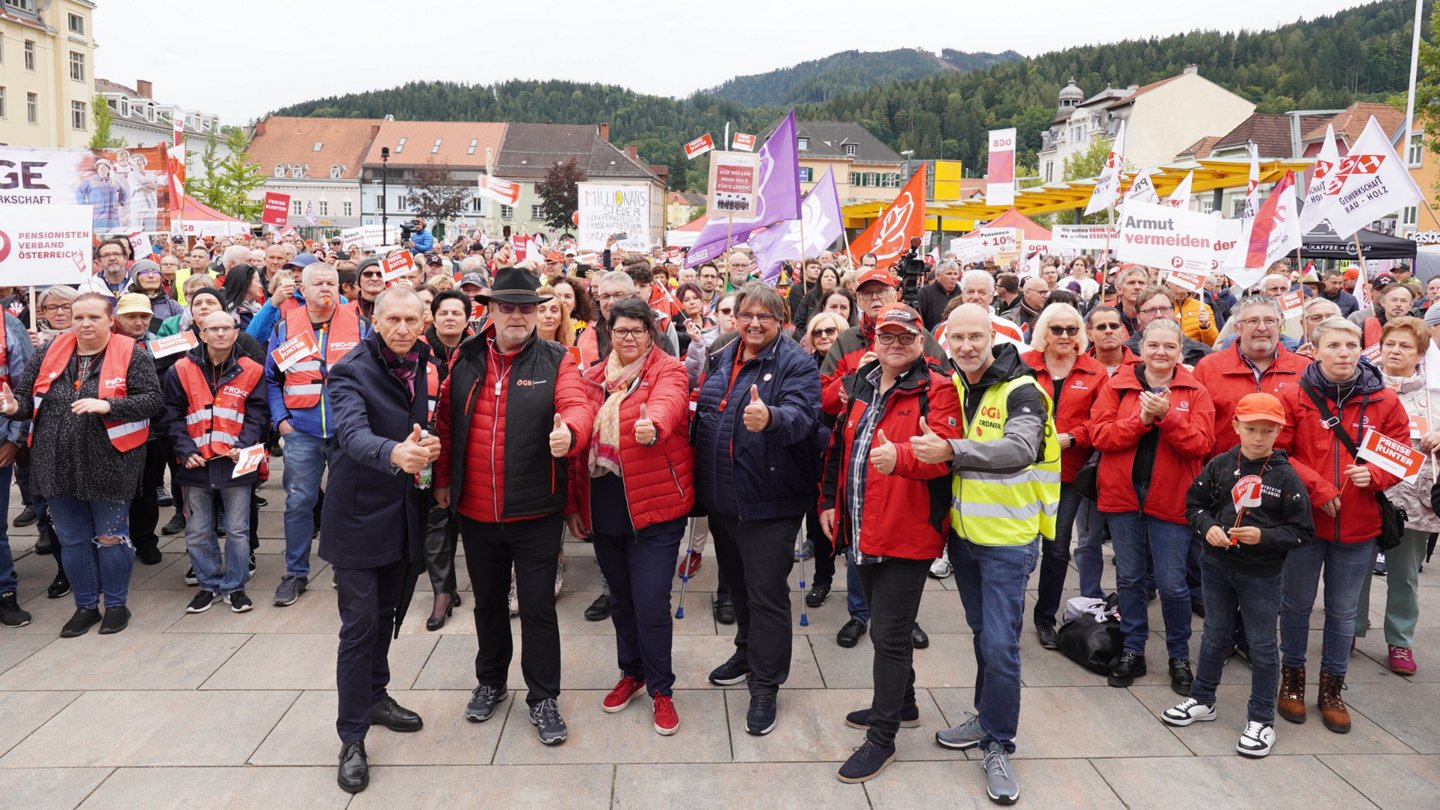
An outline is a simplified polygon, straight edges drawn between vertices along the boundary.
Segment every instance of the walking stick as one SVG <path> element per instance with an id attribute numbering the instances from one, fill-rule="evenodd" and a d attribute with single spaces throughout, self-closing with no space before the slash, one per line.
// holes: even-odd
<path id="1" fill-rule="evenodd" d="M 689 527 L 689 539 L 686 554 L 682 563 L 681 573 L 682 587 L 675 618 L 680 620 L 684 620 L 684 602 L 688 584 L 690 577 L 688 561 L 693 552 L 694 530 L 694 522 L 692 518 Z"/>

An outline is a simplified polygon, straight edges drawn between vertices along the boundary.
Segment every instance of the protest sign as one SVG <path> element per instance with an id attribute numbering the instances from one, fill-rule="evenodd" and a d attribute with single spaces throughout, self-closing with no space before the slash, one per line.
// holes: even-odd
<path id="1" fill-rule="evenodd" d="M 375 224 L 373 225 L 366 225 L 345 229 L 340 232 L 339 237 L 343 246 L 348 249 L 352 245 L 360 245 L 370 247 L 377 247 L 385 243 L 381 225 Z"/>
<path id="2" fill-rule="evenodd" d="M 1280 297 L 1279 301 L 1282 311 L 1282 315 L 1283 319 L 1288 320 L 1292 318 L 1298 318 L 1302 314 L 1304 303 L 1303 294 L 1299 291 L 1284 292 Z"/>
<path id="3" fill-rule="evenodd" d="M 1017 130 L 1013 128 L 989 131 L 989 148 L 986 181 L 986 205 L 1003 206 L 1013 205 L 1015 193 L 1015 157 Z"/>
<path id="4" fill-rule="evenodd" d="M 753 152 L 755 147 L 756 139 L 756 135 L 737 132 L 732 136 L 732 149 L 747 152 Z"/>
<path id="5" fill-rule="evenodd" d="M 148 346 L 152 356 L 157 359 L 188 351 L 197 345 L 198 340 L 193 330 L 188 330 L 169 336 L 157 338 L 151 341 Z"/>
<path id="6" fill-rule="evenodd" d="M 577 185 L 579 208 L 578 244 L 583 249 L 604 250 L 607 246 L 607 238 L 613 235 L 624 234 L 616 238 L 616 244 L 626 251 L 644 251 L 649 249 L 651 238 L 651 189 L 649 185 L 597 183 L 582 182 Z M 723 217 L 711 216 L 711 222 L 719 218 L 723 222 Z"/>
<path id="7" fill-rule="evenodd" d="M 798 219 L 800 215 L 800 188 L 795 114 L 793 108 L 781 121 L 758 151 L 760 158 L 760 178 L 756 215 L 750 218 L 710 217 L 687 254 L 686 267 L 695 267 L 719 257 L 731 246 L 745 242 L 754 231 L 781 221 Z"/>
<path id="8" fill-rule="evenodd" d="M 1207 275 L 1203 273 L 1196 273 L 1181 271 L 1170 271 L 1167 275 L 1167 282 L 1175 286 L 1190 292 L 1199 293 L 1203 291 Z"/>
<path id="9" fill-rule="evenodd" d="M 91 255 L 93 214 L 89 205 L 0 205 L 0 286 L 42 286 L 56 284 L 78 284 L 91 274 Z"/>
<path id="10" fill-rule="evenodd" d="M 1381 469 L 1403 479 L 1410 479 L 1418 474 L 1426 456 L 1423 452 L 1413 449 L 1407 444 L 1388 437 L 1371 428 L 1362 435 L 1357 458 L 1374 464 Z"/>
<path id="11" fill-rule="evenodd" d="M 387 282 L 392 281 L 409 272 L 415 268 L 413 258 L 409 251 L 401 250 L 383 258 L 380 263 L 383 275 L 383 280 Z M 523 260 L 523 257 L 517 257 L 517 260 Z"/>
<path id="12" fill-rule="evenodd" d="M 279 228 L 286 224 L 290 202 L 290 195 L 275 192 L 266 192 L 264 197 L 261 220 L 263 224 Z"/>
<path id="13" fill-rule="evenodd" d="M 239 457 L 236 462 L 232 478 L 239 478 L 257 470 L 265 457 L 265 450 L 263 445 L 256 445 L 239 449 Z"/>
<path id="14" fill-rule="evenodd" d="M 1120 260 L 1165 269 L 1205 273 L 1211 269 L 1214 256 L 1215 219 L 1209 215 L 1149 203 L 1131 202 L 1122 209 L 1116 255 Z"/>
<path id="15" fill-rule="evenodd" d="M 709 169 L 709 193 L 708 211 L 712 217 L 730 217 L 753 218 L 756 210 L 759 182 L 759 155 L 746 152 L 717 152 L 711 157 Z"/>
<path id="16" fill-rule="evenodd" d="M 1057 251 L 1069 250 L 1073 251 L 1104 250 L 1108 245 L 1113 246 L 1116 241 L 1118 229 L 1111 225 L 1070 225 L 1062 224 L 1055 226 L 1052 232 L 1052 242 Z"/>
<path id="17" fill-rule="evenodd" d="M 138 231 L 167 231 L 170 227 L 169 210 L 174 207 L 169 186 L 166 149 L 162 146 L 107 149 L 61 149 L 0 146 L 0 206 L 28 206 L 85 205 L 92 207 L 92 232 L 101 235 L 123 235 Z"/>
<path id="18" fill-rule="evenodd" d="M 704 154 L 713 150 L 714 144 L 712 136 L 707 133 L 685 144 L 684 149 L 688 160 L 692 160 Z"/>
<path id="19" fill-rule="evenodd" d="M 277 369 L 282 372 L 287 371 L 298 362 L 305 359 L 319 356 L 319 347 L 313 332 L 306 330 L 295 336 L 290 338 L 271 352 Z"/>

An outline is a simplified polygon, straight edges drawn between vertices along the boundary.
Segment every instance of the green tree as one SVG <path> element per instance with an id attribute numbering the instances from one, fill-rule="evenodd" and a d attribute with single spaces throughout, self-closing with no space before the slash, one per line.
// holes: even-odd
<path id="1" fill-rule="evenodd" d="M 541 198 L 540 208 L 544 223 L 552 229 L 563 230 L 571 226 L 573 213 L 578 210 L 578 183 L 586 180 L 586 174 L 576 160 L 572 159 L 550 167 L 547 171 L 544 180 L 536 186 L 536 193 Z"/>
<path id="2" fill-rule="evenodd" d="M 109 149 L 125 147 L 127 143 L 122 139 L 113 136 L 112 130 L 113 118 L 108 104 L 104 97 L 98 94 L 92 99 L 92 119 L 94 131 L 87 147 L 93 149 Z"/>
<path id="3" fill-rule="evenodd" d="M 250 158 L 247 151 L 250 141 L 242 128 L 233 127 L 225 131 L 225 146 L 228 153 L 221 159 L 217 141 L 213 135 L 208 138 L 200 160 L 205 176 L 187 180 L 187 193 L 206 205 L 228 215 L 250 222 L 258 218 L 263 202 L 250 199 L 250 193 L 263 185 L 265 178 Z"/>

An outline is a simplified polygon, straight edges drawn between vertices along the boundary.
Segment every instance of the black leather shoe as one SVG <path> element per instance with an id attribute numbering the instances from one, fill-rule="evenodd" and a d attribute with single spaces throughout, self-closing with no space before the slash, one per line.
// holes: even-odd
<path id="1" fill-rule="evenodd" d="M 1106 682 L 1111 686 L 1119 688 L 1130 687 L 1136 678 L 1144 677 L 1147 673 L 1145 660 L 1142 655 L 1128 652 L 1122 652 L 1112 667 Z"/>
<path id="2" fill-rule="evenodd" d="M 1172 691 L 1184 697 L 1189 697 L 1191 686 L 1193 682 L 1193 676 L 1190 660 L 1170 658 L 1168 668 L 1171 679 Z"/>
<path id="3" fill-rule="evenodd" d="M 924 649 L 928 648 L 930 641 L 928 636 L 919 625 L 917 621 L 913 626 L 911 635 L 912 639 L 912 645 L 914 649 Z"/>
<path id="4" fill-rule="evenodd" d="M 859 640 L 868 630 L 867 623 L 851 617 L 837 633 L 836 640 L 838 645 L 845 648 L 852 648 L 856 646 Z"/>
<path id="5" fill-rule="evenodd" d="M 416 713 L 399 705 L 392 697 L 386 696 L 371 706 L 369 712 L 369 719 L 372 725 L 384 726 L 391 731 L 405 733 L 419 731 L 423 726 L 422 718 Z"/>
<path id="6" fill-rule="evenodd" d="M 831 591 L 831 583 L 814 582 L 805 597 L 805 602 L 808 607 L 813 608 L 817 608 L 822 606 L 828 597 Z"/>
<path id="7" fill-rule="evenodd" d="M 720 624 L 729 625 L 733 625 L 736 620 L 733 605 L 729 602 L 720 602 L 718 601 L 713 604 L 712 611 L 714 619 Z"/>
<path id="8" fill-rule="evenodd" d="M 186 526 L 186 518 L 182 513 L 176 512 L 174 516 L 161 528 L 160 533 L 164 536 L 172 536 L 183 532 Z"/>
<path id="9" fill-rule="evenodd" d="M 13 521 L 12 525 L 17 528 L 29 526 L 37 522 L 38 516 L 31 506 L 25 506 Z"/>
<path id="10" fill-rule="evenodd" d="M 39 528 L 34 550 L 37 555 L 47 556 L 58 553 L 58 541 L 52 527 L 46 526 Z"/>
<path id="11" fill-rule="evenodd" d="M 342 790 L 352 794 L 358 793 L 366 789 L 368 785 L 368 761 L 363 741 L 356 741 L 343 744 L 340 754 L 337 783 Z"/>
<path id="12" fill-rule="evenodd" d="M 609 597 L 602 593 L 591 604 L 584 612 L 584 618 L 589 621 L 602 621 L 608 618 L 611 612 L 611 601 Z"/>
<path id="13" fill-rule="evenodd" d="M 1036 633 L 1041 647 L 1048 650 L 1053 650 L 1058 649 L 1058 636 L 1055 624 L 1051 621 L 1035 621 L 1035 627 Z"/>

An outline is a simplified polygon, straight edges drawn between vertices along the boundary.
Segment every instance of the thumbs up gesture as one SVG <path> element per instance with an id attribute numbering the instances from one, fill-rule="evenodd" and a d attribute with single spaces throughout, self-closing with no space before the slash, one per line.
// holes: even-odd
<path id="1" fill-rule="evenodd" d="M 758 390 L 758 386 L 752 384 L 750 391 L 750 400 L 743 412 L 743 422 L 746 429 L 752 432 L 759 432 L 768 427 L 771 418 L 769 409 L 761 399 Z"/>
<path id="2" fill-rule="evenodd" d="M 569 452 L 573 443 L 573 435 L 561 416 L 557 413 L 554 417 L 554 425 L 549 437 L 549 445 L 552 456 L 556 458 L 562 458 Z"/>
<path id="3" fill-rule="evenodd" d="M 658 438 L 654 423 L 649 418 L 646 404 L 641 403 L 639 417 L 635 423 L 635 441 L 642 446 L 649 446 L 655 444 Z"/>
<path id="4" fill-rule="evenodd" d="M 405 440 L 396 445 L 392 451 L 390 462 L 405 472 L 412 475 L 420 472 L 427 464 L 431 463 L 431 455 L 430 448 L 425 446 L 421 428 L 417 423 Z"/>
<path id="5" fill-rule="evenodd" d="M 895 468 L 897 457 L 895 445 L 886 439 L 883 429 L 877 431 L 869 453 L 869 460 L 872 466 L 882 474 L 892 474 Z"/>
<path id="6" fill-rule="evenodd" d="M 952 461 L 954 457 L 953 447 L 948 440 L 934 433 L 930 428 L 928 422 L 922 419 L 920 423 L 920 433 L 911 439 L 911 447 L 918 461 L 929 464 L 948 463 Z"/>
<path id="7" fill-rule="evenodd" d="M 6 383 L 0 383 L 0 413 L 7 415 L 15 413 L 18 409 L 18 403 L 7 381 Z"/>

